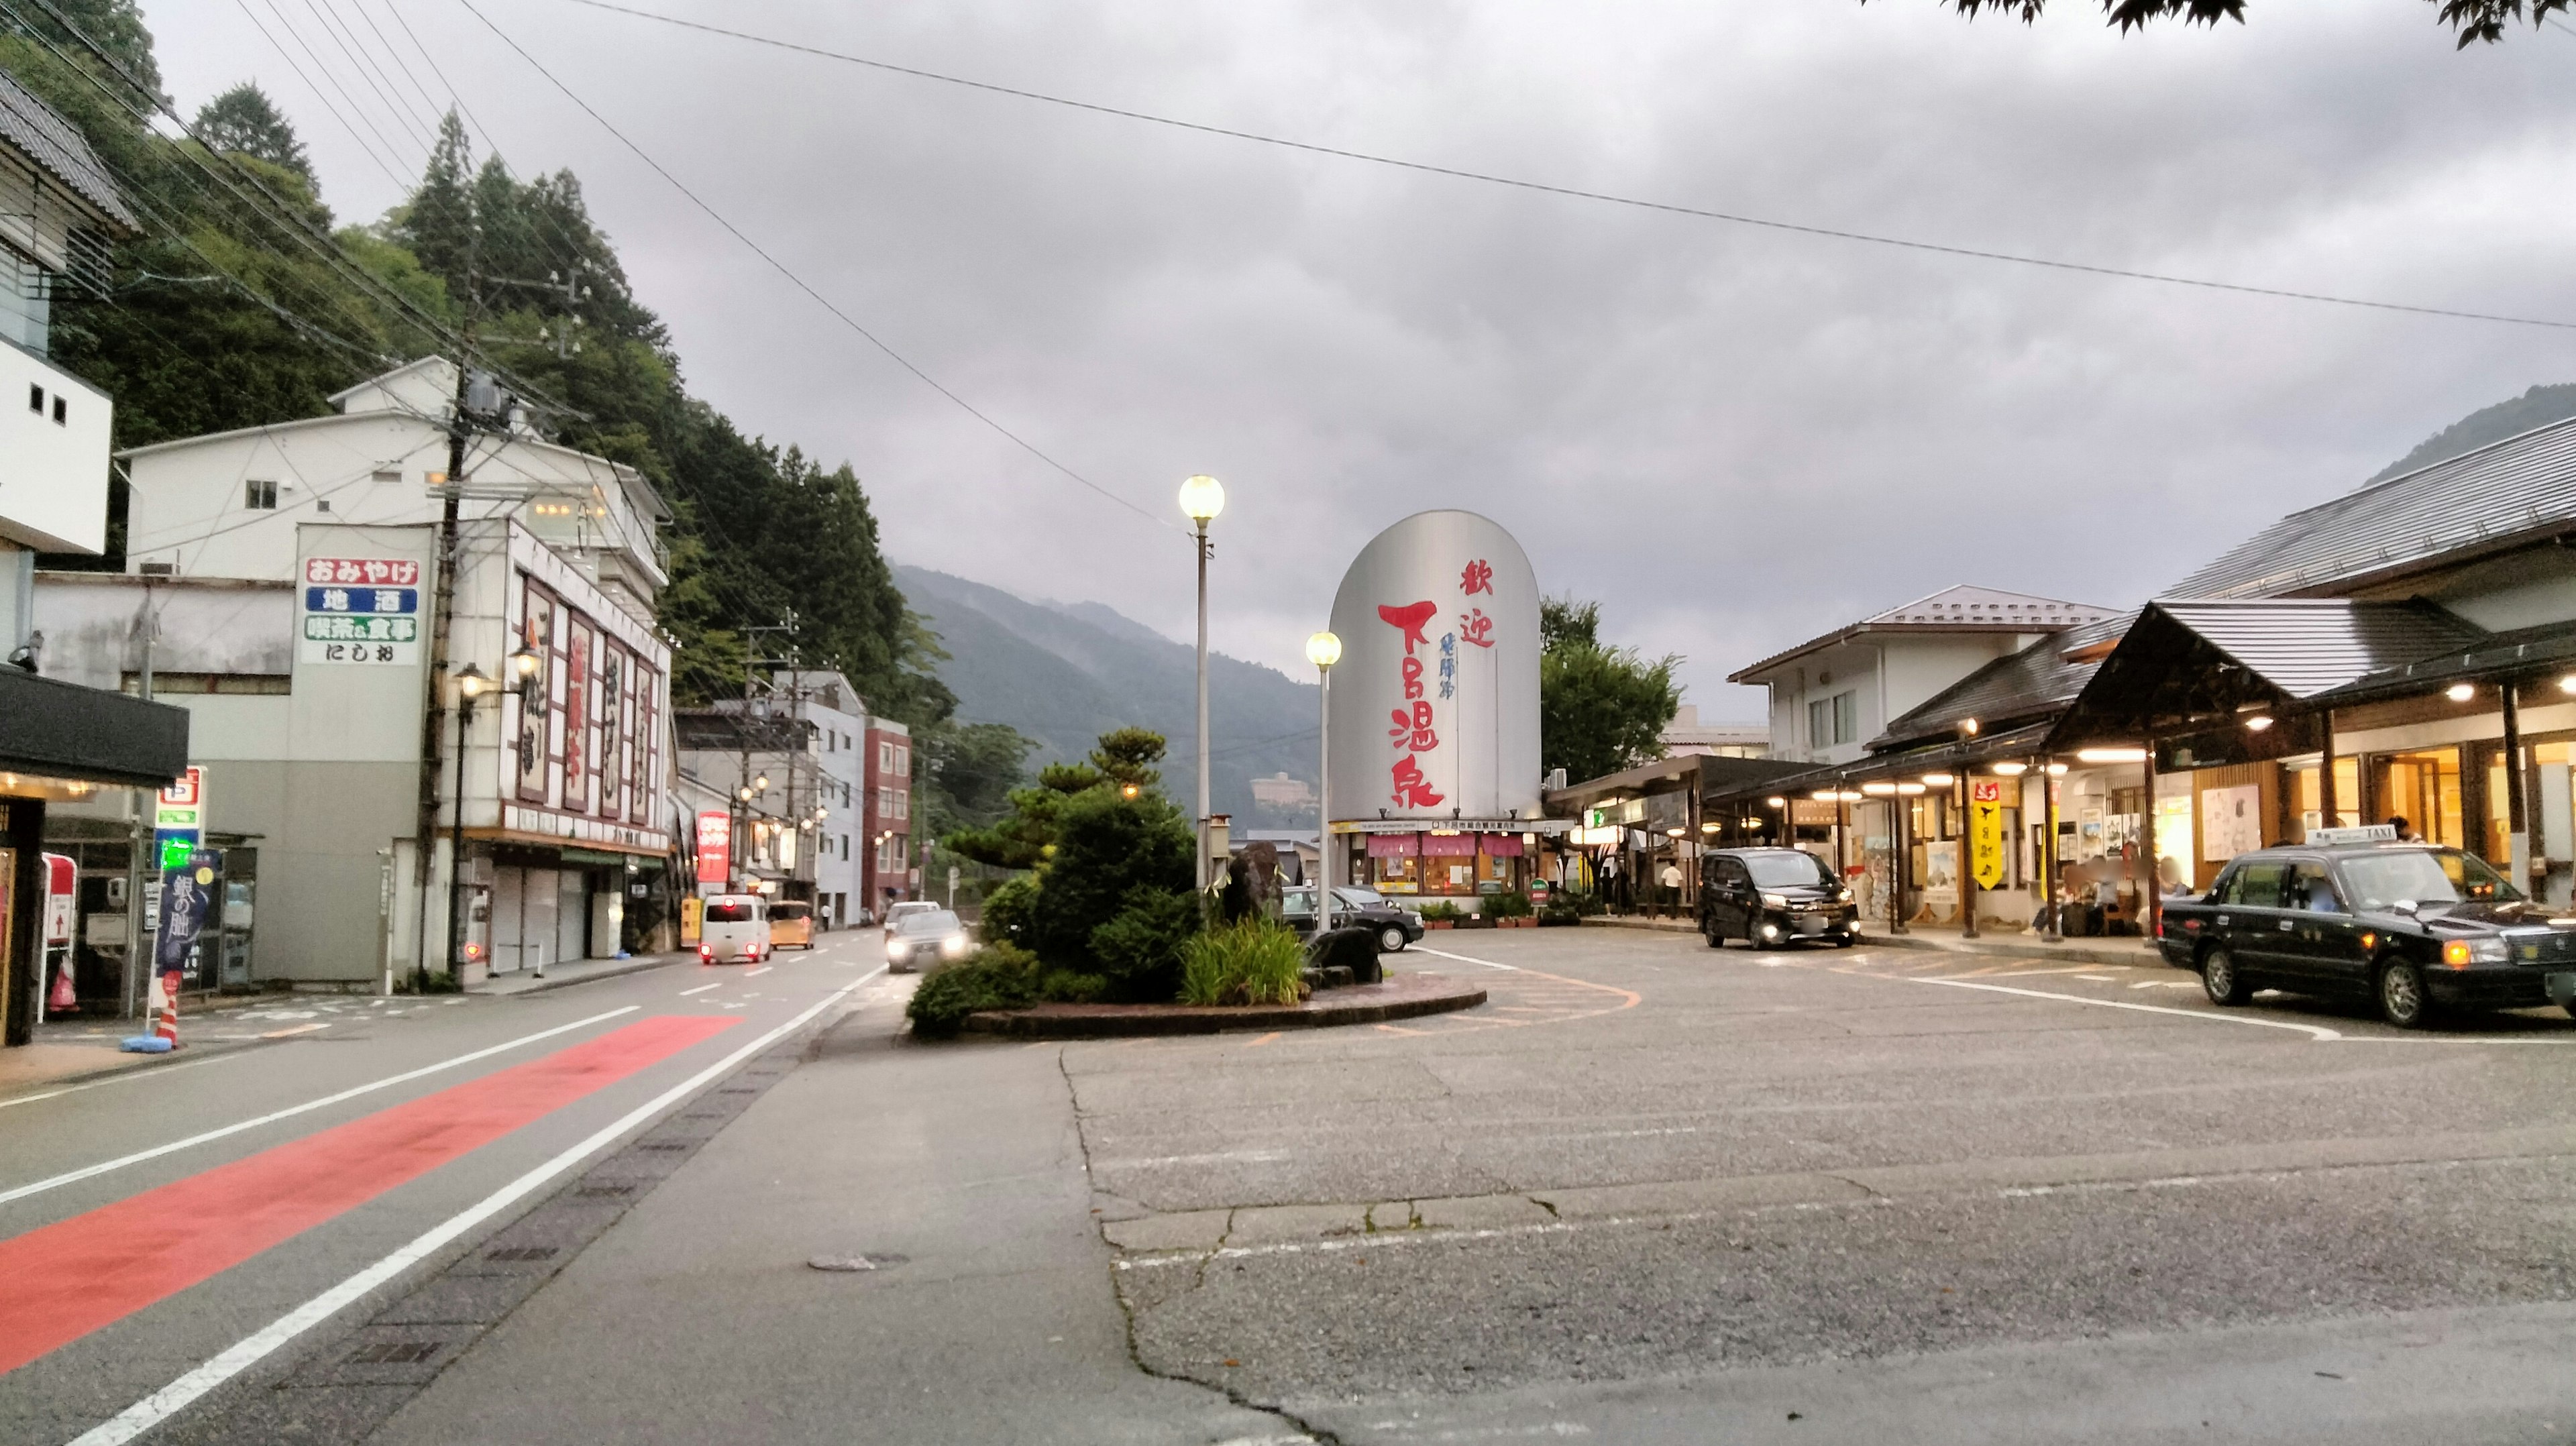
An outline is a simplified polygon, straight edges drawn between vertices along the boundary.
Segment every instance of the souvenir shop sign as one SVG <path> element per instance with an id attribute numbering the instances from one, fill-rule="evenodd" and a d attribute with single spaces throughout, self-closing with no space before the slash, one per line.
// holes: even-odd
<path id="1" fill-rule="evenodd" d="M 316 556 L 306 559 L 299 601 L 299 660 L 310 663 L 361 665 L 417 665 L 421 630 L 421 563 L 406 558 Z"/>
<path id="2" fill-rule="evenodd" d="M 2003 821 L 2005 786 L 2000 778 L 1972 778 L 1969 782 L 1969 840 L 1971 851 L 1970 874 L 1981 889 L 1992 890 L 2002 887 L 2005 877 L 2005 833 Z"/>

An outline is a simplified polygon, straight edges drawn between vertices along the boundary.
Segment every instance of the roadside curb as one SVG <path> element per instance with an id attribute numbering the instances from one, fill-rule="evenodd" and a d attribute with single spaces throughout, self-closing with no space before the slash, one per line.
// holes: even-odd
<path id="1" fill-rule="evenodd" d="M 1368 1024 L 1474 1008 L 1487 1002 L 1487 990 L 1439 975 L 1407 974 L 1385 983 L 1330 991 L 1331 995 L 1367 996 L 1348 999 L 1312 1000 L 1298 1006 L 1042 1005 L 1023 1010 L 983 1011 L 968 1015 L 961 1024 L 965 1032 L 1037 1039 L 1070 1039 L 1204 1035 L 1226 1032 L 1272 1031 Z"/>
<path id="2" fill-rule="evenodd" d="M 1595 915 L 1582 918 L 1581 925 L 1588 927 L 1596 926 L 1687 933 L 1698 933 L 1698 927 L 1693 921 L 1680 919 L 1652 919 L 1634 916 Z"/>
<path id="3" fill-rule="evenodd" d="M 516 998 L 649 971 L 670 966 L 697 958 L 693 953 L 677 952 L 667 955 L 649 956 L 615 963 L 609 967 L 585 970 L 577 975 L 531 981 L 523 987 L 499 990 L 484 987 L 463 991 L 470 997 Z"/>
<path id="4" fill-rule="evenodd" d="M 1864 933 L 1856 947 L 1877 947 L 2025 959 L 2050 959 L 2072 963 L 2171 967 L 2154 948 L 2140 947 L 2117 949 L 2088 944 L 2050 944 L 2030 940 L 1988 941 L 1984 939 L 1955 943 L 1919 937 Z"/>

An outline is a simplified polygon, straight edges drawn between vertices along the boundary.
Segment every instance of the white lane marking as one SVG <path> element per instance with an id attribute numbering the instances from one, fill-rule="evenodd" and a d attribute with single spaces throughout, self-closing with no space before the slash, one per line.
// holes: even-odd
<path id="1" fill-rule="evenodd" d="M 2107 1000 L 1951 978 L 1908 976 L 1899 981 L 1985 991 L 2090 1006 L 2161 1014 L 2214 1022 L 2279 1029 L 2303 1033 L 2317 1040 L 2339 1040 L 2345 1038 L 2337 1031 L 2325 1027 L 2237 1014 L 2172 1008 L 2127 1001 Z"/>
<path id="2" fill-rule="evenodd" d="M 2198 989 L 2200 985 L 2192 981 L 2178 981 L 2150 980 L 2133 983 L 2128 987 L 2134 989 L 2168 988 L 2189 989 Z"/>
<path id="3" fill-rule="evenodd" d="M 2078 973 L 2072 977 L 2079 979 L 2095 982 L 2116 982 L 2114 976 L 2100 974 Z"/>
<path id="4" fill-rule="evenodd" d="M 775 966 L 765 964 L 745 971 L 744 978 L 755 977 L 770 971 Z"/>
<path id="5" fill-rule="evenodd" d="M 1096 1161 L 1091 1167 L 1095 1170 L 1128 1169 L 1174 1165 L 1235 1162 L 1271 1162 L 1289 1158 L 1289 1152 L 1283 1149 L 1257 1149 L 1240 1151 L 1159 1157 Z"/>
<path id="6" fill-rule="evenodd" d="M 1485 967 L 1513 972 L 1521 972 L 1519 967 L 1432 948 L 1419 944 L 1410 945 L 1408 951 L 1429 954 L 1443 958 L 1481 965 Z"/>
<path id="7" fill-rule="evenodd" d="M 531 1170 L 372 1265 L 337 1284 L 73 1441 L 72 1446 L 123 1446 L 294 1339 L 509 1207 L 808 1021 L 867 982 L 865 977 L 840 989 Z"/>
<path id="8" fill-rule="evenodd" d="M 172 1064 L 144 1065 L 107 1077 L 0 1101 L 0 1109 L 26 1104 L 92 1089 L 209 1065 L 225 1063 L 243 1056 L 239 1054 L 224 1054 L 213 1057 Z"/>
<path id="9" fill-rule="evenodd" d="M 679 992 L 679 997 L 687 997 L 721 987 L 722 980 L 714 983 L 710 983 Z"/>
<path id="10" fill-rule="evenodd" d="M 471 1052 L 239 1122 L 0 1192 L 1 1205 L 100 1175 L 421 1078 L 635 1011 L 641 1006 L 629 1005 Z"/>

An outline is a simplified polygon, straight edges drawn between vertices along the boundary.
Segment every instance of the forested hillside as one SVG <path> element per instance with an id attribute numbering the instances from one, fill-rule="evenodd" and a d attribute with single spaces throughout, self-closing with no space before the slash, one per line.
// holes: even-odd
<path id="1" fill-rule="evenodd" d="M 930 669 L 936 645 L 907 611 L 884 558 L 867 494 L 853 471 L 743 433 L 686 389 L 681 358 L 660 319 L 635 295 L 611 242 L 592 221 L 572 172 L 521 174 L 450 111 L 415 192 L 389 215 L 361 224 L 333 215 L 289 119 L 249 84 L 186 111 L 188 138 L 170 139 L 151 36 L 131 0 L 49 0 L 0 12 L 0 67 L 80 126 L 119 184 L 143 231 L 115 247 L 103 293 L 66 289 L 55 301 L 53 357 L 116 398 L 117 446 L 321 415 L 332 392 L 421 355 L 472 348 L 557 441 L 638 467 L 673 505 L 673 583 L 661 600 L 661 621 L 679 642 L 673 685 L 684 703 L 740 691 L 746 626 L 775 624 L 793 607 L 802 657 L 846 672 L 876 710 L 911 724 L 934 792 L 943 766 L 971 772 L 1018 750 L 948 736 L 955 699 Z M 958 778 L 961 796 L 999 796 L 990 779 Z M 121 484 L 112 536 L 121 546 Z"/>

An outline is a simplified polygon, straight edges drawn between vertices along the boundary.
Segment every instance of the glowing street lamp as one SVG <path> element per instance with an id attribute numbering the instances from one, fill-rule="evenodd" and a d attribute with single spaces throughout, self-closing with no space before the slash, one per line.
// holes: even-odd
<path id="1" fill-rule="evenodd" d="M 1332 848 L 1330 835 L 1329 778 L 1329 672 L 1342 656 L 1342 645 L 1337 635 L 1327 630 L 1311 634 L 1306 644 L 1306 657 L 1318 669 L 1320 686 L 1319 738 L 1317 919 L 1319 936 L 1332 927 Z"/>
<path id="2" fill-rule="evenodd" d="M 1225 500 L 1223 485 L 1212 476 L 1193 475 L 1179 489 L 1179 505 L 1195 526 L 1197 566 L 1196 726 L 1197 730 L 1196 847 L 1196 887 L 1204 894 L 1209 882 L 1210 746 L 1208 708 L 1208 609 L 1207 570 L 1212 551 L 1207 525 L 1223 511 Z"/>

